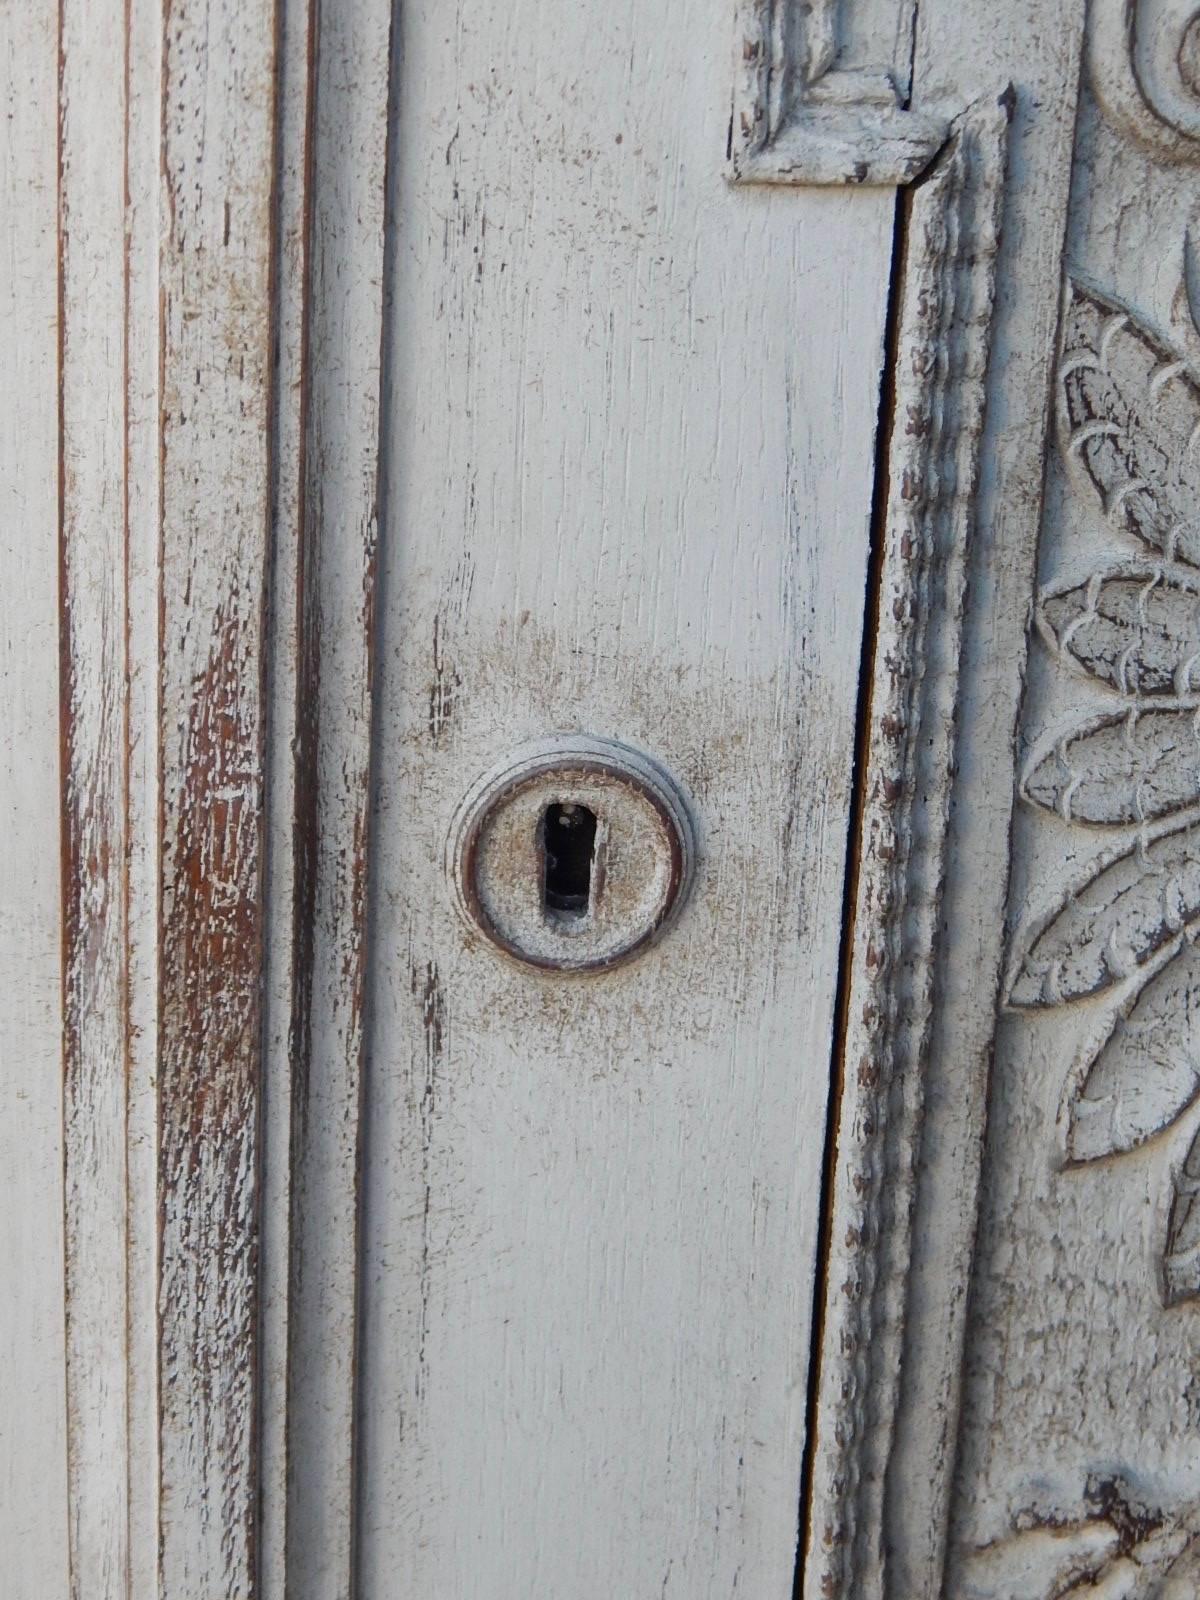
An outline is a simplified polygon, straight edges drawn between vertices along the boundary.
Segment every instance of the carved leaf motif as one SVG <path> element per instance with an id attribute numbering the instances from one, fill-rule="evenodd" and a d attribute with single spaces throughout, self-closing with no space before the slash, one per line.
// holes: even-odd
<path id="1" fill-rule="evenodd" d="M 1060 1527 L 1024 1527 L 989 1545 L 972 1551 L 964 1562 L 962 1600 L 1049 1600 L 1061 1600 L 1062 1596 L 1071 1594 L 1076 1582 L 1090 1583 L 1119 1550 L 1118 1536 L 1106 1522 L 1092 1521 Z"/>
<path id="2" fill-rule="evenodd" d="M 1070 1159 L 1080 1162 L 1131 1149 L 1168 1127 L 1192 1103 L 1200 1086 L 1200 948 L 1186 941 L 1178 953 L 1142 989 L 1128 1014 L 1119 1017 L 1091 1066 L 1072 1108 L 1067 1145 Z"/>
<path id="3" fill-rule="evenodd" d="M 1126 1550 L 1105 1524 L 1087 1524 L 1077 1528 L 1023 1530 L 1013 1535 L 1002 1552 L 993 1547 L 976 1553 L 966 1563 L 965 1589 L 960 1600 L 1097 1600 L 1109 1596 L 1123 1600 L 1197 1600 L 1196 1580 L 1200 1570 L 1200 1542 L 1177 1529 L 1162 1531 Z M 1108 1532 L 1108 1550 L 1092 1555 L 1088 1549 L 1088 1538 L 1099 1542 Z"/>
<path id="4" fill-rule="evenodd" d="M 1067 898 L 1016 964 L 1009 988 L 1008 1003 L 1020 1007 L 1045 1007 L 1096 994 L 1145 967 L 1179 932 L 1200 922 L 1200 842 L 1193 831 L 1177 830 L 1146 845 L 1138 845 L 1103 868 L 1081 891 Z"/>
<path id="5" fill-rule="evenodd" d="M 1163 1261 L 1164 1295 L 1167 1304 L 1172 1305 L 1200 1295 L 1200 1130 L 1194 1137 L 1182 1165 L 1175 1175 L 1166 1246 Z M 1200 1571 L 1198 1571 L 1196 1593 L 1200 1595 Z"/>
<path id="6" fill-rule="evenodd" d="M 1070 820 L 1096 824 L 1122 824 L 1152 821 L 1172 814 L 1200 799 L 1200 712 L 1188 707 L 1171 706 L 1142 710 L 1136 708 L 1090 722 L 1070 732 L 1027 773 L 1022 788 L 1027 799 Z"/>
<path id="7" fill-rule="evenodd" d="M 1200 524 L 1200 383 L 1183 358 L 1129 308 L 1080 283 L 1068 280 L 1058 376 L 1059 437 L 1068 470 L 1097 496 L 1110 529 L 1162 557 L 1156 564 L 1127 560 L 1042 593 L 1038 618 L 1041 634 L 1062 659 L 1125 699 L 1124 709 L 1078 721 L 1032 760 L 1020 787 L 1024 798 L 1072 823 L 1140 829 L 1138 842 L 1100 867 L 1082 889 L 1068 896 L 1014 962 L 1006 998 L 1015 1007 L 1042 1008 L 1099 995 L 1120 981 L 1128 986 L 1120 1014 L 1087 1066 L 1070 1111 L 1067 1147 L 1077 1163 L 1129 1150 L 1170 1126 L 1200 1094 L 1200 851 L 1200 832 L 1187 814 L 1200 800 L 1200 595 Z M 1161 1274 L 1167 1302 L 1200 1295 L 1200 1133 L 1177 1173 Z M 1149 1568 L 1124 1541 L 1115 1557 L 1076 1580 L 1058 1575 L 1054 1600 L 1115 1583 L 1122 1595 L 1199 1593 L 1200 1555 L 1189 1547 L 1146 1587 Z M 1198 296 L 1195 240 L 1185 247 L 1185 285 L 1194 320 Z M 1032 1600 L 1039 1591 L 1033 1579 L 1021 1578 L 1019 1600 Z M 1170 831 L 1149 842 L 1145 825 L 1164 819 Z M 1067 1527 L 1057 1521 L 1036 1526 L 1042 1540 Z"/>
<path id="8" fill-rule="evenodd" d="M 1064 347 L 1059 374 L 1065 452 L 1069 461 L 1078 461 L 1095 489 L 1112 524 L 1156 552 L 1195 566 L 1200 562 L 1200 391 L 1182 359 L 1124 307 L 1072 281 L 1068 286 Z"/>
<path id="9" fill-rule="evenodd" d="M 1169 1514 L 1137 1503 L 1122 1478 L 1095 1477 L 1089 1479 L 1084 1499 L 1090 1515 L 1078 1517 L 1047 1512 L 1022 1512 L 1012 1533 L 967 1554 L 956 1595 L 962 1600 L 1098 1600 L 1103 1596 L 1124 1600 L 1194 1600 L 1200 1589 L 1200 1514 L 1194 1504 Z"/>
<path id="10" fill-rule="evenodd" d="M 1134 566 L 1044 595 L 1040 610 L 1043 628 L 1058 650 L 1094 677 L 1125 694 L 1183 695 L 1200 691 L 1200 580 L 1177 568 L 1166 572 L 1162 567 Z"/>

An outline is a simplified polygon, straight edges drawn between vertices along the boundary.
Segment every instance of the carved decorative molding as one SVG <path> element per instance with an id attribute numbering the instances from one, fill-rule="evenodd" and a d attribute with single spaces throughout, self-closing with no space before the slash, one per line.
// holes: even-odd
<path id="1" fill-rule="evenodd" d="M 258 1595 L 261 1582 L 300 1598 L 349 1585 L 352 1507 L 358 1123 L 361 1063 L 385 152 L 390 10 L 372 0 L 324 9 L 296 0 L 142 6 L 64 0 L 60 17 L 61 472 L 66 1222 L 70 1548 L 73 1595 Z M 265 1326 L 287 1365 L 259 1359 Z"/>
<path id="2" fill-rule="evenodd" d="M 1159 156 L 1174 161 L 1200 160 L 1200 13 L 1192 0 L 1092 0 L 1089 28 L 1089 70 L 1097 97 L 1119 129 Z"/>
<path id="3" fill-rule="evenodd" d="M 736 183 L 895 185 L 909 183 L 927 168 L 948 136 L 946 120 L 910 111 L 904 102 L 907 90 L 890 67 L 856 66 L 842 60 L 840 25 L 843 7 L 856 0 L 738 0 L 735 84 L 728 139 L 729 172 Z M 911 36 L 916 6 L 906 5 L 903 35 Z"/>
<path id="4" fill-rule="evenodd" d="M 832 1203 L 833 1218 L 821 1345 L 812 1531 L 805 1571 L 806 1595 L 881 1596 L 884 1582 L 883 1487 L 901 1371 L 916 1155 L 937 962 L 947 823 L 953 777 L 960 631 L 983 428 L 1011 98 L 1010 92 L 963 112 L 930 175 L 907 194 L 892 426 L 887 448 L 888 495 L 878 604 L 863 822 Z"/>

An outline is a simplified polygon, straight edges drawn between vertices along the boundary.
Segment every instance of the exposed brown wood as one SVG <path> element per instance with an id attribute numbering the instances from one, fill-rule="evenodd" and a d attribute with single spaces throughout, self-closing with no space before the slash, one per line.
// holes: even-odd
<path id="1" fill-rule="evenodd" d="M 125 178 L 125 18 L 122 0 L 64 1 L 59 10 L 59 495 L 65 1240 L 71 1587 L 80 1600 L 117 1600 L 127 1585 L 126 1122 L 127 987 L 126 982 L 126 651 Z"/>
<path id="2" fill-rule="evenodd" d="M 261 1054 L 264 629 L 270 489 L 268 452 L 275 18 L 273 5 L 176 0 L 165 12 L 163 107 L 164 238 L 161 262 L 162 455 L 160 735 L 161 739 L 159 1049 L 160 1586 L 169 1600 L 210 1592 L 251 1596 L 256 1590 L 257 1223 Z"/>

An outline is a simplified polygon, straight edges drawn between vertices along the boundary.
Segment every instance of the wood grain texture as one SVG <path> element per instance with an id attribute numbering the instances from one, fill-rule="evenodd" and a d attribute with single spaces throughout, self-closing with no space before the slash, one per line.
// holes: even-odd
<path id="1" fill-rule="evenodd" d="M 123 4 L 77 5 L 66 0 L 59 13 L 59 354 L 62 817 L 66 1314 L 66 1372 L 70 1449 L 70 1552 L 72 1595 L 116 1599 L 128 1586 L 127 1457 L 126 1157 L 128 997 L 127 972 L 127 745 L 126 466 L 125 21 Z"/>
<path id="2" fill-rule="evenodd" d="M 376 552 L 379 521 L 379 463 L 386 158 L 392 15 L 386 0 L 357 0 L 352 4 L 316 7 L 312 53 L 310 244 L 305 357 L 307 381 L 302 490 L 296 736 L 295 916 L 291 1194 L 292 1259 L 288 1365 L 288 1594 L 291 1600 L 335 1600 L 354 1591 L 360 1132 L 363 1069 Z"/>
<path id="3" fill-rule="evenodd" d="M 806 1594 L 881 1596 L 886 1582 L 883 1495 L 902 1360 L 905 1291 L 923 1088 L 935 989 L 948 815 L 952 789 L 960 633 L 980 462 L 1011 97 L 1008 93 L 963 112 L 932 172 L 905 197 L 890 435 L 887 444 L 888 500 L 873 647 L 874 661 L 849 979 L 822 1341 Z"/>
<path id="4" fill-rule="evenodd" d="M 159 1551 L 159 1447 L 157 1275 L 159 1220 L 157 1194 L 159 1030 L 158 1026 L 160 737 L 159 733 L 161 441 L 160 410 L 161 358 L 160 275 L 162 26 L 159 0 L 132 0 L 127 11 L 128 39 L 125 82 L 114 87 L 125 96 L 127 111 L 125 236 L 127 272 L 125 346 L 126 420 L 126 579 L 127 855 L 126 896 L 128 1015 L 126 1074 L 128 1489 L 129 1595 L 156 1595 Z"/>
<path id="5" fill-rule="evenodd" d="M 298 598 L 304 466 L 306 305 L 311 209 L 312 5 L 309 0 L 284 0 L 280 7 L 276 65 L 276 179 L 273 251 L 272 494 L 267 653 L 266 858 L 265 896 L 268 933 L 265 950 L 260 1296 L 259 1574 L 264 1600 L 279 1600 L 287 1584 L 288 1341 L 291 1252 L 293 1021 L 295 990 L 297 668 L 299 632 Z"/>
<path id="6" fill-rule="evenodd" d="M 0 257 L 0 363 L 5 385 L 4 421 L 0 428 L 0 631 L 4 709 L 0 754 L 0 1106 L 0 1273 L 6 1289 L 0 1320 L 0 1534 L 6 1594 L 26 1600 L 68 1600 L 66 1396 L 64 1386 L 61 904 L 59 824 L 60 764 L 57 738 L 59 641 L 57 359 L 57 26 L 52 8 L 0 7 L 0 92 L 6 110 L 0 160 L 0 211 L 5 219 Z"/>
<path id="7" fill-rule="evenodd" d="M 59 225 L 64 884 L 65 1132 L 72 1585 L 78 1595 L 347 1594 L 351 1585 L 357 1134 L 362 1029 L 373 588 L 389 43 L 388 7 L 240 7 L 141 0 L 108 12 L 63 2 L 61 42 Z M 259 1288 L 264 1135 L 267 1165 L 265 1297 Z M 296 1440 L 289 1480 L 289 1382 Z M 289 1577 L 288 1494 L 295 1501 Z"/>
<path id="8" fill-rule="evenodd" d="M 378 852 L 365 1225 L 362 1594 L 385 1595 L 398 1581 L 437 1597 L 786 1596 L 793 1580 L 811 1316 L 885 293 L 891 252 L 891 196 L 730 188 L 720 164 L 729 89 L 727 42 L 707 6 L 676 0 L 655 10 L 653 50 L 643 6 L 545 7 L 531 3 L 406 7 L 397 100 L 396 256 L 389 280 L 389 497 L 383 544 Z M 699 833 L 697 884 L 677 927 L 636 962 L 600 977 L 523 974 L 464 928 L 442 863 L 452 818 L 472 782 L 524 741 L 560 731 L 618 738 L 663 762 L 689 794 Z"/>
<path id="9" fill-rule="evenodd" d="M 164 15 L 162 320 L 161 735 L 159 1043 L 160 1586 L 165 1597 L 255 1591 L 258 1126 L 261 1072 L 262 886 L 263 625 L 270 502 L 269 455 L 270 296 L 275 17 L 272 5 L 177 0 Z"/>

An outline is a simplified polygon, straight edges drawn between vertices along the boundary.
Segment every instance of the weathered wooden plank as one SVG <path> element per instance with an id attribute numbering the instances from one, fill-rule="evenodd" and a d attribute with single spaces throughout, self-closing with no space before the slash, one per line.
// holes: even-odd
<path id="1" fill-rule="evenodd" d="M 160 1586 L 171 1599 L 207 1592 L 250 1596 L 256 1588 L 257 1226 L 261 1058 L 264 616 L 270 500 L 269 449 L 270 313 L 275 17 L 273 4 L 183 0 L 164 13 L 163 120 L 161 615 L 159 1052 Z"/>
<path id="2" fill-rule="evenodd" d="M 0 90 L 7 115 L 0 153 L 0 213 L 5 218 L 0 260 L 0 367 L 5 377 L 5 419 L 0 431 L 0 638 L 3 642 L 3 735 L 0 739 L 0 995 L 0 1176 L 0 1274 L 6 1287 L 0 1323 L 0 1533 L 6 1593 L 66 1600 L 68 1588 L 62 1183 L 59 757 L 56 739 L 59 643 L 58 613 L 57 248 L 57 26 L 52 8 L 0 7 Z"/>
<path id="3" fill-rule="evenodd" d="M 298 583 L 300 627 L 296 714 L 295 961 L 292 1132 L 292 1262 L 288 1362 L 288 1594 L 298 1600 L 330 1600 L 353 1593 L 360 1119 L 363 1067 L 375 568 L 379 520 L 378 456 L 383 298 L 384 223 L 391 10 L 385 0 L 358 0 L 317 10 L 313 38 L 311 218 L 305 360 L 307 390 L 304 441 L 303 526 Z"/>
<path id="4" fill-rule="evenodd" d="M 784 1597 L 792 1587 L 878 388 L 893 214 L 890 194 L 730 188 L 721 167 L 729 101 L 728 38 L 695 0 L 642 7 L 506 4 L 406 7 L 397 117 L 396 243 L 391 294 L 388 535 L 383 544 L 377 925 L 374 936 L 364 1281 L 362 1592 L 385 1594 L 401 1572 L 413 1591 L 441 1595 Z M 652 950 L 614 973 L 558 979 L 517 969 L 463 929 L 442 864 L 458 802 L 477 777 L 527 739 L 563 730 L 623 739 L 665 763 L 692 799 L 699 836 L 696 887 L 676 927 Z"/>
<path id="5" fill-rule="evenodd" d="M 272 487 L 266 780 L 266 947 L 265 951 L 260 1292 L 260 1578 L 264 1600 L 282 1600 L 286 1592 L 288 1433 L 287 1399 L 293 1053 L 297 679 L 299 621 L 297 602 L 301 536 L 304 410 L 305 311 L 309 247 L 313 5 L 307 0 L 282 0 L 276 62 L 276 182 L 273 257 Z"/>
<path id="6" fill-rule="evenodd" d="M 126 1594 L 129 1575 L 127 1514 L 126 1051 L 128 1033 L 126 855 L 126 493 L 125 16 L 123 3 L 93 5 L 64 0 L 59 16 L 59 296 L 62 831 L 63 853 L 64 1142 L 66 1259 L 66 1382 L 70 1447 L 70 1554 L 72 1594 L 107 1599 Z"/>
<path id="7" fill-rule="evenodd" d="M 126 187 L 126 364 L 127 821 L 126 850 L 128 1029 L 126 1044 L 127 1098 L 127 1315 L 129 1596 L 156 1595 L 159 1541 L 157 1257 L 160 1217 L 157 1204 L 159 847 L 160 748 L 158 706 L 161 617 L 159 599 L 161 475 L 159 221 L 162 197 L 161 160 L 162 0 L 131 0 L 127 8 L 128 37 L 124 91 L 127 101 Z"/>

